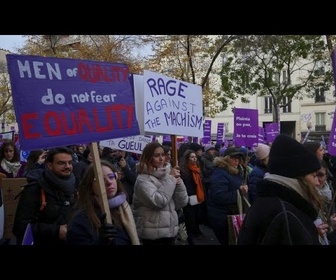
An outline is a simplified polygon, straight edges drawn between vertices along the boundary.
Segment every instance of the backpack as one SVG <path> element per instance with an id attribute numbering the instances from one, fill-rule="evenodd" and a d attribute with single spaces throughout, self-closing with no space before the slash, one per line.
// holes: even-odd
<path id="1" fill-rule="evenodd" d="M 45 191 L 44 189 L 40 187 L 41 200 L 41 204 L 39 208 L 39 211 L 42 211 L 45 207 L 47 203 L 46 200 L 46 196 Z M 31 184 L 28 184 L 21 187 L 22 190 L 16 195 L 14 199 L 16 200 L 22 193 L 25 187 L 29 186 Z"/>

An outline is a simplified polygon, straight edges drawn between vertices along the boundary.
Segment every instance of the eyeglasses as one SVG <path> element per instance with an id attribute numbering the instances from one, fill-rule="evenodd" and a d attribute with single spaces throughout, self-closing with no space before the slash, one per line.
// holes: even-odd
<path id="1" fill-rule="evenodd" d="M 326 174 L 322 172 L 318 172 L 320 173 L 317 173 L 317 175 L 320 179 L 321 178 L 326 176 Z"/>
<path id="2" fill-rule="evenodd" d="M 111 180 L 115 180 L 113 179 L 117 180 L 118 176 L 117 173 L 111 173 L 105 176 L 103 176 L 104 180 L 104 181 Z"/>
<path id="3" fill-rule="evenodd" d="M 105 176 L 103 176 L 104 182 L 108 181 L 109 179 L 110 181 L 115 179 L 116 181 L 118 178 L 118 176 L 116 172 L 108 174 Z M 94 180 L 95 181 L 97 181 L 95 177 Z"/>

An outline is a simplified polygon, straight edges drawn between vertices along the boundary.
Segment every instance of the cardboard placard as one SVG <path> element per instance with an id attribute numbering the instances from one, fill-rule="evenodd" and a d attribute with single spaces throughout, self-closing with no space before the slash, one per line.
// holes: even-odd
<path id="1" fill-rule="evenodd" d="M 21 187 L 27 184 L 26 178 L 2 178 L 1 182 L 1 186 L 3 195 L 4 211 L 4 230 L 3 237 L 7 239 L 15 238 L 12 232 L 16 210 L 18 204 L 19 198 L 15 199 L 15 198 L 20 192 L 22 190 Z"/>

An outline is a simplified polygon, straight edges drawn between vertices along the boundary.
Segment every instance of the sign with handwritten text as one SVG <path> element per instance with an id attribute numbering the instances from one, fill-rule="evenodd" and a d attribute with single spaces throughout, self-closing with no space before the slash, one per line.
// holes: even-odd
<path id="1" fill-rule="evenodd" d="M 6 56 L 11 83 L 14 109 L 19 128 L 20 145 L 22 149 L 29 150 L 87 142 L 93 142 L 108 139 L 135 135 L 139 135 L 139 129 L 135 114 L 135 109 L 132 78 L 126 64 L 84 60 L 66 59 L 47 57 L 7 54 Z"/>
<path id="2" fill-rule="evenodd" d="M 203 137 L 203 115 L 202 94 L 202 90 L 200 86 L 171 78 L 170 77 L 153 72 L 145 70 L 143 82 L 144 88 L 144 128 L 145 132 L 161 134 L 180 135 L 185 135 L 197 137 Z"/>
<path id="3" fill-rule="evenodd" d="M 6 132 L 0 133 L 0 146 L 4 141 L 8 140 L 13 141 L 14 139 L 14 132 L 12 131 L 8 132 Z"/>
<path id="4" fill-rule="evenodd" d="M 119 150 L 128 151 L 128 152 L 141 154 L 145 146 L 149 143 L 153 141 L 153 136 L 141 135 L 135 135 L 137 136 L 132 136 L 121 138 L 117 138 L 113 139 L 105 140 L 99 142 L 100 146 L 106 147 L 110 147 L 110 148 Z"/>

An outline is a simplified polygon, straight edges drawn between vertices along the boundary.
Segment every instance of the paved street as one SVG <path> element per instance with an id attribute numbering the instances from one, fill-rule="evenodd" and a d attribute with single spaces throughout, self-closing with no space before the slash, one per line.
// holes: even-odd
<path id="1" fill-rule="evenodd" d="M 196 246 L 197 245 L 220 245 L 216 237 L 211 229 L 207 226 L 201 225 L 200 228 L 205 237 L 203 239 L 199 240 L 194 240 Z"/>

